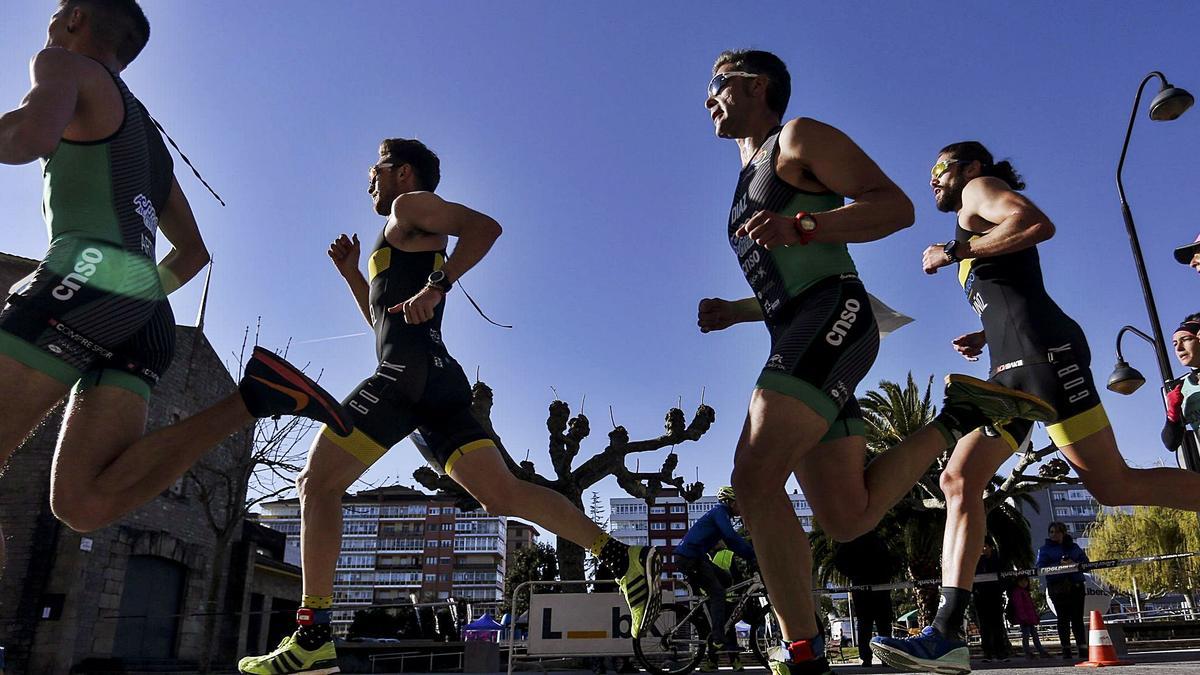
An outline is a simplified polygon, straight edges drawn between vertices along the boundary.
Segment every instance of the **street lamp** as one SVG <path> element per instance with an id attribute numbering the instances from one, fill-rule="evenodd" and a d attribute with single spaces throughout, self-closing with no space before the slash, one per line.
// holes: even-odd
<path id="1" fill-rule="evenodd" d="M 1159 91 L 1152 101 L 1149 112 L 1152 121 L 1171 121 L 1182 115 L 1194 102 L 1194 97 L 1185 90 L 1172 86 L 1160 71 L 1152 71 L 1141 81 L 1136 94 L 1116 172 L 1116 180 L 1123 216 L 1142 290 L 1145 305 L 1150 320 L 1153 337 L 1150 341 L 1154 348 L 1160 371 L 1160 388 L 1165 406 L 1166 387 L 1173 377 L 1157 310 L 1149 282 L 1140 245 L 1122 181 L 1122 173 L 1134 123 L 1144 88 L 1155 77 L 1161 82 Z M 1118 364 L 1108 383 L 1108 389 L 1121 393 L 1130 394 L 1143 384 L 1146 379 L 1121 358 L 1120 341 L 1122 334 L 1128 330 L 1148 339 L 1144 333 L 1126 325 L 1118 335 Z M 1185 439 L 1176 457 L 1181 467 L 1200 471 L 1200 451 L 1195 437 L 1185 433 Z"/>
<path id="2" fill-rule="evenodd" d="M 1132 326 L 1126 325 L 1119 331 L 1116 342 L 1117 362 L 1112 373 L 1108 379 L 1107 388 L 1111 391 L 1125 395 L 1129 395 L 1133 393 L 1145 383 L 1145 377 L 1136 369 L 1129 365 L 1123 357 L 1121 343 L 1126 332 L 1131 332 L 1137 335 L 1152 345 L 1155 341 L 1143 332 Z"/>
<path id="3" fill-rule="evenodd" d="M 1144 88 L 1156 76 L 1161 82 L 1160 91 L 1152 101 L 1149 114 L 1153 121 L 1171 121 L 1182 115 L 1194 102 L 1192 95 L 1184 90 L 1171 86 L 1161 72 L 1153 71 L 1143 79 L 1137 91 L 1117 169 L 1116 179 L 1124 221 L 1127 231 L 1154 337 L 1153 342 L 1163 384 L 1173 379 L 1157 309 L 1152 294 L 1134 222 L 1126 197 L 1122 180 L 1122 173 L 1136 115 Z"/>

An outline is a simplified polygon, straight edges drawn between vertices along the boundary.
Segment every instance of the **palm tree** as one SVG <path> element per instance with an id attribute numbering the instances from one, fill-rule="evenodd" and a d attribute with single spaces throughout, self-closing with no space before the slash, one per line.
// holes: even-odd
<path id="1" fill-rule="evenodd" d="M 948 450 L 930 467 L 904 499 L 883 518 L 875 530 L 903 560 L 905 573 L 909 580 L 937 579 L 940 575 L 941 545 L 945 522 L 945 496 L 939 485 L 940 476 L 951 456 Z M 910 372 L 903 387 L 891 381 L 881 381 L 878 389 L 868 391 L 859 401 L 864 416 L 869 461 L 927 425 L 937 414 L 931 396 L 932 376 L 927 380 L 923 393 Z M 1017 500 L 1023 500 L 1036 509 L 1038 504 L 1022 491 L 1028 487 L 1027 483 L 999 477 L 992 479 L 985 496 L 989 532 L 995 540 L 997 552 L 1016 565 L 1023 566 L 1033 563 L 1033 554 L 1028 523 L 1017 506 Z M 818 581 L 822 583 L 843 583 L 846 577 L 832 565 L 837 546 L 818 529 L 813 534 L 813 557 Z M 936 585 L 914 588 L 914 598 L 922 622 L 930 623 L 937 608 L 939 595 Z"/>

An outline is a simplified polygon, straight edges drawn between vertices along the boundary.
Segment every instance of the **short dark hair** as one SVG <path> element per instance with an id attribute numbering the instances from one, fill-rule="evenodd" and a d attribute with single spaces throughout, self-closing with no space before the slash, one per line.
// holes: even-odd
<path id="1" fill-rule="evenodd" d="M 766 102 L 769 109 L 783 117 L 790 99 L 791 90 L 790 75 L 784 62 L 777 56 L 769 52 L 758 50 L 726 50 L 719 55 L 713 67 L 714 74 L 721 67 L 728 64 L 738 70 L 767 77 Z"/>
<path id="2" fill-rule="evenodd" d="M 60 10 L 69 10 L 82 6 L 92 11 L 92 17 L 96 19 L 93 25 L 93 34 L 113 51 L 118 60 L 125 66 L 129 65 L 141 52 L 148 42 L 150 34 L 150 26 L 147 18 L 136 0 L 60 0 Z"/>
<path id="3" fill-rule="evenodd" d="M 435 191 L 440 181 L 440 161 L 437 155 L 421 142 L 415 139 L 389 138 L 381 142 L 379 149 L 380 158 L 391 158 L 396 164 L 407 164 L 412 167 L 420 187 L 431 192 Z"/>
<path id="4" fill-rule="evenodd" d="M 1014 190 L 1022 190 L 1026 187 L 1023 179 L 1015 170 L 1011 163 L 1007 160 L 996 163 L 990 151 L 978 141 L 963 141 L 948 145 L 941 150 L 939 154 L 948 154 L 951 158 L 967 162 L 974 161 L 979 161 L 982 167 L 982 175 L 1000 178 Z"/>

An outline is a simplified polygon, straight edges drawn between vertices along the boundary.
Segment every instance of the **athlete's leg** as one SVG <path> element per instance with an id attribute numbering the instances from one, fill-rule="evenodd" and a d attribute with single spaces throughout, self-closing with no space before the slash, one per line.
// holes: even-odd
<path id="1" fill-rule="evenodd" d="M 6 356 L 0 355 L 0 444 L 0 473 L 14 451 L 24 442 L 45 416 L 68 391 L 69 386 L 58 380 Z M 3 533 L 0 531 L 0 571 L 7 560 Z"/>
<path id="2" fill-rule="evenodd" d="M 509 470 L 497 448 L 491 443 L 462 455 L 451 465 L 449 475 L 479 502 L 489 514 L 513 516 L 537 523 L 555 534 L 588 549 L 605 533 L 601 528 L 561 494 L 551 489 L 518 479 Z"/>
<path id="3" fill-rule="evenodd" d="M 780 624 L 783 638 L 788 641 L 806 640 L 818 634 L 813 605 L 811 581 L 812 558 L 807 535 L 795 514 L 785 485 L 788 478 L 807 454 L 814 450 L 830 425 L 827 420 L 798 399 L 768 389 L 756 389 L 753 393 L 747 417 L 735 455 L 732 479 L 746 527 L 754 533 L 753 542 L 759 567 Z"/>
<path id="4" fill-rule="evenodd" d="M 984 490 L 999 468 L 1013 453 L 1013 447 L 1002 438 L 989 436 L 978 430 L 964 437 L 956 447 L 940 479 L 940 484 L 946 498 L 947 516 L 943 539 L 942 564 L 942 586 L 964 589 L 970 591 L 986 531 L 986 516 L 983 498 Z"/>
<path id="5" fill-rule="evenodd" d="M 320 434 L 314 442 L 305 467 L 296 479 L 301 509 L 301 549 L 304 596 L 332 596 L 336 564 L 340 552 L 342 535 L 342 501 L 346 491 L 368 468 L 359 458 L 338 446 L 325 434 Z"/>
<path id="6" fill-rule="evenodd" d="M 1120 453 L 1111 426 L 1059 447 L 1073 466 L 1087 488 L 1102 506 L 1154 505 L 1191 511 L 1200 510 L 1200 473 L 1177 468 L 1160 468 L 1138 469 L 1129 467 Z"/>
<path id="7" fill-rule="evenodd" d="M 822 449 L 803 455 L 795 472 L 815 513 L 821 512 L 819 519 L 824 533 L 838 541 L 850 541 L 873 529 L 884 515 L 908 493 L 930 466 L 948 447 L 946 437 L 931 425 L 876 457 L 863 471 L 855 470 L 863 465 L 866 447 L 864 438 L 859 434 L 820 444 Z"/>
<path id="8" fill-rule="evenodd" d="M 152 499 L 170 486 L 200 458 L 231 434 L 249 424 L 254 418 L 248 413 L 240 395 L 236 392 L 195 416 L 143 436 L 146 422 L 147 402 L 142 396 L 121 387 L 101 385 L 73 392 L 68 404 L 54 462 L 51 491 L 52 508 L 59 519 L 77 531 L 89 531 L 103 527 Z"/>

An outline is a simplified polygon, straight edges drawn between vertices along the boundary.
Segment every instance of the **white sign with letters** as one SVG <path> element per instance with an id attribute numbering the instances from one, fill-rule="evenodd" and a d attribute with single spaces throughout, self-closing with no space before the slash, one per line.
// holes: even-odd
<path id="1" fill-rule="evenodd" d="M 627 605 L 620 593 L 549 593 L 533 595 L 529 612 L 528 656 L 563 656 L 578 655 L 629 656 L 633 654 L 630 632 L 631 620 Z M 669 593 L 664 593 L 664 605 L 672 600 Z M 665 605 L 664 612 L 670 610 Z"/>

